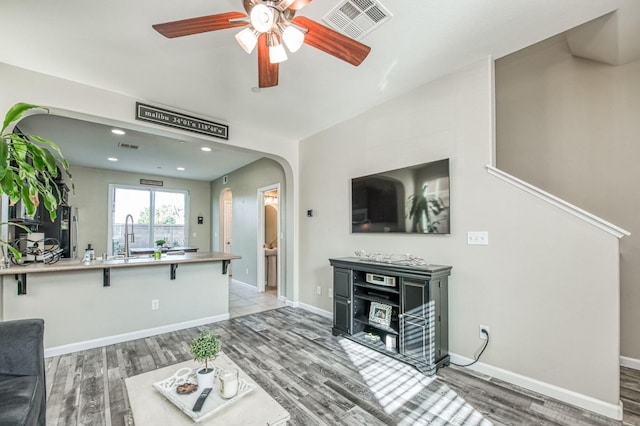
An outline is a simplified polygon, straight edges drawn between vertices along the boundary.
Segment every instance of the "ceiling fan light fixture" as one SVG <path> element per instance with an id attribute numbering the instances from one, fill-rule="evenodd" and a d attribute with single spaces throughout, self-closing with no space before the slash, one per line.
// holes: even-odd
<path id="1" fill-rule="evenodd" d="M 268 34 L 269 55 L 269 59 L 271 64 L 279 63 L 283 62 L 287 60 L 287 55 L 283 45 L 279 41 L 273 32 Z"/>
<path id="2" fill-rule="evenodd" d="M 282 40 L 289 50 L 289 51 L 293 53 L 299 50 L 303 44 L 305 36 L 303 32 L 294 26 L 289 24 L 282 32 Z"/>
<path id="3" fill-rule="evenodd" d="M 273 9 L 263 4 L 257 4 L 251 9 L 250 16 L 250 21 L 252 25 L 258 32 L 263 33 L 268 32 L 272 28 L 274 23 L 275 17 Z"/>
<path id="4" fill-rule="evenodd" d="M 250 54 L 254 49 L 257 43 L 258 38 L 258 34 L 256 32 L 253 28 L 246 28 L 241 31 L 237 33 L 235 37 L 240 46 L 244 49 L 246 53 Z"/>

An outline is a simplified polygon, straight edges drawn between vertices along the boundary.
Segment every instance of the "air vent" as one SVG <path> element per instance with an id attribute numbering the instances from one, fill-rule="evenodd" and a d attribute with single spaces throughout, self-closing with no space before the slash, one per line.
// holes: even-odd
<path id="1" fill-rule="evenodd" d="M 134 150 L 138 150 L 140 146 L 126 143 L 120 143 L 118 144 L 119 148 Z"/>
<path id="2" fill-rule="evenodd" d="M 373 0 L 343 0 L 322 19 L 331 27 L 344 33 L 357 41 L 372 31 L 391 18 L 391 14 L 380 2 Z"/>

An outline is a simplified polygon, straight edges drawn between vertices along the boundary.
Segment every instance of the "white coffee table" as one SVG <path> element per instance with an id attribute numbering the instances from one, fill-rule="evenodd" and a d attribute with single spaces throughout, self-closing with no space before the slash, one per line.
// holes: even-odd
<path id="1" fill-rule="evenodd" d="M 129 378 L 125 380 L 135 423 L 136 426 L 155 426 L 160 424 L 183 425 L 195 424 L 202 425 L 249 426 L 281 426 L 285 425 L 290 418 L 289 413 L 263 389 L 258 385 L 224 354 L 219 354 L 213 364 L 224 369 L 233 368 L 238 368 L 240 378 L 251 384 L 255 384 L 256 388 L 230 405 L 217 412 L 210 417 L 198 423 L 194 423 L 190 418 L 158 391 L 153 388 L 153 384 L 171 377 L 174 373 L 182 368 L 196 368 L 201 366 L 193 361 L 181 363 Z"/>

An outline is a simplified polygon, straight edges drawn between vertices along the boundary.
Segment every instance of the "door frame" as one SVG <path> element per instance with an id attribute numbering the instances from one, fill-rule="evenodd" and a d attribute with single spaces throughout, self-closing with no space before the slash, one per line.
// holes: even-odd
<path id="1" fill-rule="evenodd" d="M 257 231 L 258 235 L 257 242 L 257 288 L 258 292 L 265 292 L 265 256 L 264 252 L 265 238 L 265 205 L 264 201 L 265 193 L 270 191 L 277 190 L 278 196 L 278 203 L 276 223 L 277 227 L 277 258 L 276 262 L 277 276 L 277 294 L 279 298 L 284 290 L 281 284 L 281 262 L 282 244 L 284 240 L 282 233 L 281 220 L 282 192 L 281 194 L 280 183 L 275 184 L 259 188 L 257 189 L 257 206 L 258 210 L 257 219 Z"/>
<path id="2" fill-rule="evenodd" d="M 219 237 L 220 245 L 220 251 L 224 253 L 229 253 L 232 251 L 228 251 L 226 242 L 227 238 L 227 229 L 225 224 L 227 220 L 227 212 L 226 207 L 228 202 L 231 207 L 231 217 L 229 218 L 231 222 L 231 230 L 233 226 L 233 217 L 232 213 L 233 209 L 233 191 L 229 188 L 224 188 L 220 194 L 220 215 L 219 219 L 220 227 Z M 228 201 L 225 199 L 228 193 L 230 199 Z M 229 268 L 229 275 L 231 275 L 231 262 Z M 233 235 L 231 235 L 231 240 L 233 239 Z"/>

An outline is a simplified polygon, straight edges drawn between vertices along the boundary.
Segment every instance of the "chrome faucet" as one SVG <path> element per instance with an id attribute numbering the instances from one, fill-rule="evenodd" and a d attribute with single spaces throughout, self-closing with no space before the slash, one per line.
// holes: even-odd
<path id="1" fill-rule="evenodd" d="M 134 220 L 131 214 L 128 214 L 125 219 L 125 243 L 124 252 L 125 250 L 124 256 L 125 258 L 129 258 L 130 253 L 129 244 L 129 237 L 131 237 L 131 242 L 135 242 L 134 228 Z M 131 233 L 129 233 L 128 223 L 130 218 L 131 220 Z"/>

